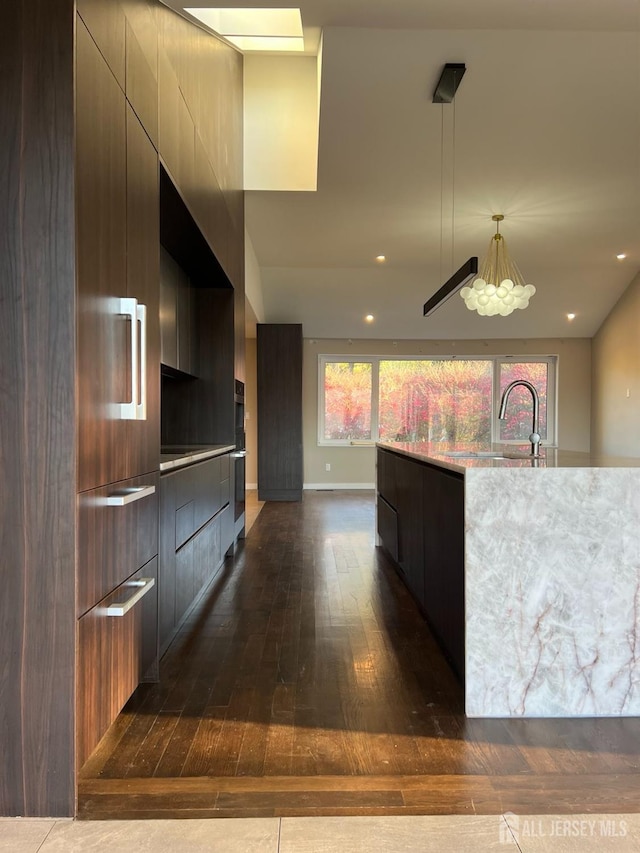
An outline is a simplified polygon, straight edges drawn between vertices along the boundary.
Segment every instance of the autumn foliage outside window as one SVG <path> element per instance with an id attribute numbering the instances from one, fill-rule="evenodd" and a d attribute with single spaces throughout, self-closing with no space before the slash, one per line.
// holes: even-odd
<path id="1" fill-rule="evenodd" d="M 532 399 L 527 389 L 515 388 L 510 398 L 506 421 L 498 421 L 496 416 L 501 392 L 513 379 L 527 379 L 537 388 L 540 399 L 540 430 L 543 440 L 547 440 L 548 397 L 554 360 L 477 359 L 467 358 L 439 359 L 393 359 L 375 358 L 359 361 L 335 360 L 325 356 L 321 363 L 321 403 L 323 415 L 319 440 L 327 442 L 343 442 L 369 440 L 448 442 L 486 444 L 494 440 L 526 443 L 531 430 L 532 416 Z"/>
<path id="2" fill-rule="evenodd" d="M 324 430 L 325 438 L 331 440 L 364 440 L 371 439 L 372 364 L 364 362 L 332 362 L 325 365 L 324 390 L 325 407 Z"/>

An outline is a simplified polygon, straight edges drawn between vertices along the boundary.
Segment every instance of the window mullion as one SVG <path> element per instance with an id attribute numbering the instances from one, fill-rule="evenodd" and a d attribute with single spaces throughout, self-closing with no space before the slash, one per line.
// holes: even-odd
<path id="1" fill-rule="evenodd" d="M 373 441 L 379 441 L 379 374 L 380 358 L 374 358 L 372 362 L 371 400 L 371 437 Z"/>

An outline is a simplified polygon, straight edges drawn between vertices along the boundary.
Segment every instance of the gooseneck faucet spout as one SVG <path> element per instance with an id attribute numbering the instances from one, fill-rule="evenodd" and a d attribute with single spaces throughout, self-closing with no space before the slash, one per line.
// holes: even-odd
<path id="1" fill-rule="evenodd" d="M 500 408 L 498 418 L 503 421 L 506 417 L 506 408 L 509 397 L 513 389 L 518 386 L 522 386 L 528 389 L 532 396 L 533 402 L 533 409 L 532 432 L 529 436 L 529 440 L 531 443 L 531 457 L 540 457 L 540 445 L 541 437 L 539 433 L 539 397 L 536 389 L 528 380 L 514 380 L 505 389 L 502 395 Z"/>

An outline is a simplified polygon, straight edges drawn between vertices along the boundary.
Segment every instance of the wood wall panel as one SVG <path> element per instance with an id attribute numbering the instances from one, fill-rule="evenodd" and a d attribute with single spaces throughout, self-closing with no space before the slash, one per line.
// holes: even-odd
<path id="1" fill-rule="evenodd" d="M 2 309 L 0 313 L 0 455 L 3 467 L 3 485 L 0 509 L 3 592 L 0 605 L 3 657 L 0 673 L 0 807 L 4 815 L 64 815 L 74 812 L 74 648 L 75 626 L 69 606 L 74 597 L 74 273 L 73 122 L 73 4 L 67 0 L 3 3 L 0 15 L 0 81 L 3 109 L 3 128 L 0 140 L 1 249 Z"/>
<path id="2" fill-rule="evenodd" d="M 3 132 L 0 138 L 0 189 L 2 226 L 0 230 L 0 279 L 2 283 L 2 309 L 0 313 L 0 404 L 3 425 L 0 431 L 0 455 L 2 459 L 4 484 L 13 491 L 13 500 L 7 500 L 8 491 L 0 499 L 0 544 L 3 556 L 3 593 L 0 597 L 0 621 L 3 644 L 3 665 L 0 669 L 0 808 L 3 815 L 24 814 L 22 743 L 21 651 L 25 627 L 21 617 L 24 606 L 25 539 L 15 533 L 25 528 L 24 500 L 25 446 L 22 428 L 25 376 L 25 344 L 22 317 L 22 238 L 20 216 L 22 89 L 22 7 L 20 3 L 3 4 L 0 14 L 0 95 L 3 106 Z"/>

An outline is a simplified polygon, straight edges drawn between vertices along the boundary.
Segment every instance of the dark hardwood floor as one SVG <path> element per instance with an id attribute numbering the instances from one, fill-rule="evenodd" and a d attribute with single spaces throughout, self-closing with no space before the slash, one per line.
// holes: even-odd
<path id="1" fill-rule="evenodd" d="M 306 492 L 301 503 L 265 503 L 237 556 L 228 562 L 161 662 L 161 683 L 140 686 L 80 773 L 79 816 L 83 818 L 272 816 L 336 814 L 611 813 L 640 811 L 640 719 L 474 720 L 464 717 L 462 689 L 443 658 L 415 604 L 383 553 L 374 547 L 374 502 L 372 492 Z"/>

